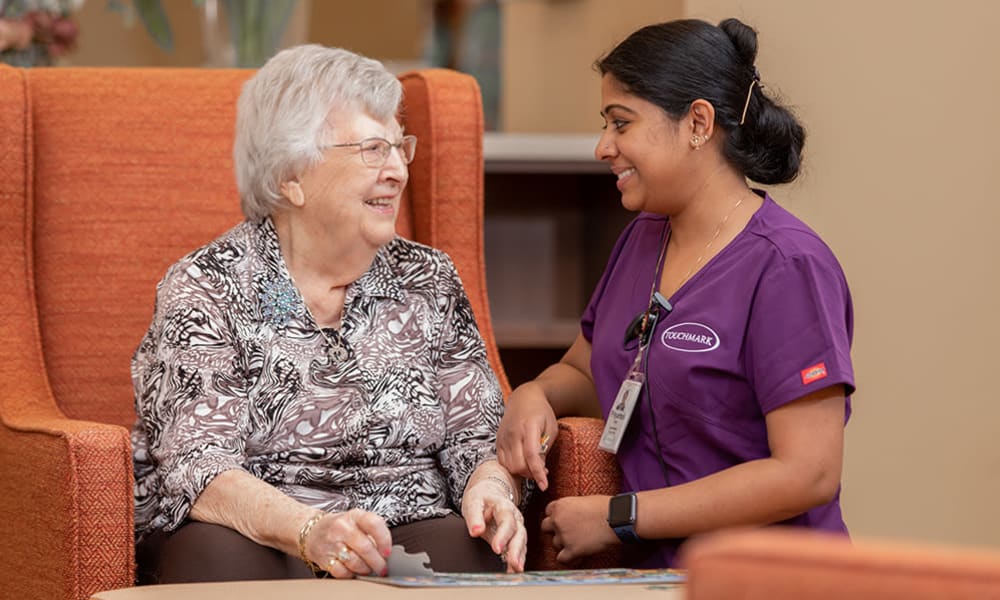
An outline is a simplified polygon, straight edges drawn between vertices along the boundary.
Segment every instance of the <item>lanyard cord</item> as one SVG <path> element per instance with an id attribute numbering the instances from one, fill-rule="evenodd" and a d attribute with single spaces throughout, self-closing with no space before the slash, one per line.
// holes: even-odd
<path id="1" fill-rule="evenodd" d="M 664 476 L 665 485 L 669 487 L 668 469 L 663 456 L 663 452 L 658 433 L 649 384 L 648 370 L 649 358 L 644 352 L 649 345 L 648 339 L 644 342 L 646 330 L 654 302 L 654 294 L 658 286 L 660 276 L 671 234 L 668 221 L 665 225 L 663 246 L 657 264 L 650 292 L 650 305 L 644 316 L 639 336 L 639 347 L 637 356 L 634 364 L 640 367 L 643 375 L 642 382 L 642 389 L 640 394 L 645 393 L 652 426 L 654 440 L 657 448 L 656 455 Z M 654 326 L 658 319 L 653 321 Z"/>
<path id="2" fill-rule="evenodd" d="M 661 269 L 664 263 L 668 244 L 671 236 L 670 231 L 667 227 L 669 222 L 665 220 L 664 242 L 654 271 L 654 275 L 649 294 L 650 300 L 649 308 L 645 312 L 640 330 L 640 342 L 643 338 L 648 324 L 653 303 L 654 293 L 656 292 L 661 274 Z M 642 351 L 642 344 L 640 344 L 640 355 Z"/>
<path id="3" fill-rule="evenodd" d="M 648 381 L 648 366 L 649 362 L 648 357 L 642 362 L 643 376 L 643 386 L 647 402 L 652 430 L 654 440 L 656 444 L 656 455 L 662 470 L 666 487 L 670 487 L 669 476 L 669 470 L 663 457 L 664 452 L 660 442 L 660 437 L 657 430 L 656 417 L 651 397 L 651 392 Z"/>
<path id="4" fill-rule="evenodd" d="M 641 367 L 645 354 L 645 352 L 649 345 L 649 336 L 647 336 L 647 328 L 651 326 L 655 328 L 655 325 L 658 319 L 651 317 L 655 302 L 655 296 L 658 285 L 662 267 L 664 263 L 668 245 L 670 238 L 670 230 L 666 228 L 669 224 L 665 222 L 663 237 L 664 241 L 656 266 L 649 296 L 650 300 L 647 309 L 644 313 L 638 335 L 639 344 L 636 357 L 633 363 L 632 370 Z"/>

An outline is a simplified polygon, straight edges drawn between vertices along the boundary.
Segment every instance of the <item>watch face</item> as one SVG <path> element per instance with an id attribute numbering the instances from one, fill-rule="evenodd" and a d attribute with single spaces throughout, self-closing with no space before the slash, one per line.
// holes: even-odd
<path id="1" fill-rule="evenodd" d="M 614 496 L 609 503 L 609 513 L 608 520 L 611 525 L 617 525 L 626 524 L 634 522 L 635 508 L 635 495 L 631 494 Z"/>

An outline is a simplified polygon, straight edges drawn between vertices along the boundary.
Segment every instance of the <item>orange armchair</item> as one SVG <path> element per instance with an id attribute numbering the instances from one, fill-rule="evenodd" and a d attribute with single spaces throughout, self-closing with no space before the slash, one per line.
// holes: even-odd
<path id="1" fill-rule="evenodd" d="M 1000 599 L 1000 552 L 967 548 L 949 548 L 925 543 L 915 544 L 869 540 L 850 541 L 842 536 L 805 530 L 767 529 L 721 532 L 690 541 L 682 547 L 681 560 L 687 571 L 687 599 L 692 600 L 797 600 L 801 599 L 818 600 L 973 600 Z"/>
<path id="2" fill-rule="evenodd" d="M 128 428 L 135 418 L 128 362 L 151 317 L 156 283 L 172 262 L 241 221 L 231 159 L 235 101 L 249 71 L 165 69 L 16 69 L 0 65 L 0 271 L 4 275 L 0 295 L 0 564 L 0 598 L 86 599 L 96 591 L 132 585 L 134 575 L 132 471 Z M 506 393 L 510 391 L 494 341 L 485 286 L 483 255 L 483 208 L 482 111 L 478 88 L 473 78 L 443 69 L 403 74 L 406 129 L 420 139 L 399 224 L 400 234 L 447 251 L 453 258 L 468 293 L 493 366 Z"/>

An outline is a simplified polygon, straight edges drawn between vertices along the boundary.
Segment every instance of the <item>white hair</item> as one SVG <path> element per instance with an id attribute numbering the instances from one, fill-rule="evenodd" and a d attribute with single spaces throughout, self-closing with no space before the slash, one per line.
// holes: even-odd
<path id="1" fill-rule="evenodd" d="M 395 117 L 402 99 L 402 84 L 379 62 L 343 49 L 312 44 L 293 47 L 279 52 L 244 84 L 238 101 L 233 155 L 242 211 L 247 218 L 258 219 L 268 216 L 282 203 L 281 184 L 294 178 L 322 159 L 320 147 L 332 129 L 326 118 L 334 107 L 347 111 L 363 111 L 379 121 L 386 121 Z"/>

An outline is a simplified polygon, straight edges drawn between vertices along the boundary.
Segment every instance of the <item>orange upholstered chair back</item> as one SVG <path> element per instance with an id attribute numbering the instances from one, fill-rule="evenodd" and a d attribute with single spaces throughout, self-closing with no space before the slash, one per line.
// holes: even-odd
<path id="1" fill-rule="evenodd" d="M 800 529 L 765 528 L 756 530 L 720 532 L 691 540 L 682 548 L 681 561 L 688 574 L 687 600 L 843 600 L 973 600 L 1000 599 L 1000 551 L 881 540 L 849 540 L 840 535 Z"/>
<path id="2" fill-rule="evenodd" d="M 31 252 L 38 321 L 49 382 L 59 407 L 70 418 L 129 426 L 134 419 L 129 359 L 151 319 L 156 283 L 170 264 L 242 220 L 233 172 L 232 147 L 236 100 L 250 70 L 45 69 L 26 72 L 31 111 L 30 144 L 34 149 L 26 233 Z M 400 223 L 401 235 L 441 247 L 453 255 L 473 299 L 477 315 L 490 334 L 481 267 L 482 221 L 481 113 L 474 83 L 455 73 L 428 72 L 406 76 L 406 129 L 420 138 Z M 426 101 L 428 76 L 457 81 L 455 104 L 470 103 L 442 121 L 460 137 L 438 136 L 455 147 L 446 153 L 436 145 L 437 122 Z M 474 209 L 456 212 L 437 203 L 450 200 Z M 462 237 L 456 245 L 436 233 L 449 230 Z M 436 185 L 452 198 L 435 196 Z M 499 372 L 499 362 L 491 342 L 491 355 Z"/>
<path id="3" fill-rule="evenodd" d="M 128 366 L 130 357 L 151 318 L 156 284 L 169 264 L 236 224 L 241 218 L 235 186 L 231 154 L 235 101 L 248 72 L 175 70 L 42 70 L 28 72 L 34 154 L 32 239 L 38 318 L 49 379 L 58 404 L 67 417 L 129 426 L 134 419 Z"/>

